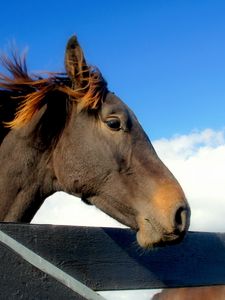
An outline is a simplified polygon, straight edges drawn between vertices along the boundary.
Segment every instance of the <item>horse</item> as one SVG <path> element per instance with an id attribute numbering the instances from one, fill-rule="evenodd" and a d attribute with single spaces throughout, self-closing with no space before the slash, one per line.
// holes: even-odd
<path id="1" fill-rule="evenodd" d="M 148 137 L 142 128 L 133 112 L 118 96 L 108 90 L 107 83 L 98 68 L 88 64 L 76 36 L 72 36 L 67 43 L 65 53 L 65 73 L 58 73 L 30 74 L 27 68 L 26 57 L 18 54 L 16 50 L 11 52 L 11 56 L 4 54 L 1 59 L 2 64 L 6 71 L 0 74 L 0 206 L 0 222 L 30 222 L 37 211 L 48 196 L 58 191 L 62 191 L 80 197 L 85 203 L 94 205 L 107 214 L 136 231 L 137 243 L 144 248 L 149 248 L 178 242 L 182 240 L 189 227 L 190 219 L 190 208 L 182 188 L 176 179 L 158 157 Z"/>
<path id="2" fill-rule="evenodd" d="M 166 289 L 159 293 L 153 296 L 152 300 L 204 300 L 224 300 L 225 298 L 225 286 L 223 285 L 219 285 L 217 286 L 206 286 L 196 287 L 176 288 Z"/>

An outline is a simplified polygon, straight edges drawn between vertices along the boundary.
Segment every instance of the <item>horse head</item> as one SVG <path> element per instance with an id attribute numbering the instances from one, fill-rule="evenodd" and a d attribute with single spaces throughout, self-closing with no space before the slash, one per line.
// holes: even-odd
<path id="1" fill-rule="evenodd" d="M 89 103 L 84 97 L 72 105 L 68 122 L 55 148 L 53 157 L 56 177 L 63 190 L 69 193 L 80 196 L 85 202 L 93 204 L 112 217 L 137 231 L 137 241 L 143 247 L 149 247 L 177 241 L 183 237 L 189 226 L 190 210 L 183 191 L 179 183 L 157 155 L 151 143 L 131 109 L 126 105 L 114 94 L 110 92 L 105 88 L 97 101 Z M 83 52 L 74 36 L 69 40 L 66 50 L 66 57 L 65 62 L 67 73 L 75 90 L 84 91 L 84 96 L 88 93 L 92 87 L 90 67 L 86 63 Z M 101 78 L 103 86 L 105 81 Z M 99 93 L 100 87 L 95 93 Z"/>
<path id="2" fill-rule="evenodd" d="M 68 42 L 66 49 L 65 62 L 66 74 L 51 74 L 46 79 L 36 76 L 32 77 L 28 74 L 25 62 L 14 55 L 14 63 L 6 57 L 2 60 L 12 77 L 0 73 L 0 108 L 3 113 L 0 120 L 7 122 L 5 128 L 5 123 L 1 122 L 0 133 L 1 140 L 0 163 L 0 191 L 1 195 L 0 208 L 0 221 L 30 221 L 46 197 L 55 192 L 60 190 L 80 197 L 87 203 L 95 205 L 100 209 L 112 217 L 137 231 L 137 241 L 144 248 L 176 242 L 182 239 L 189 227 L 190 209 L 181 186 L 172 174 L 158 157 L 151 143 L 131 109 L 118 97 L 107 89 L 107 85 L 100 72 L 87 64 L 82 50 L 76 38 L 72 37 Z"/>

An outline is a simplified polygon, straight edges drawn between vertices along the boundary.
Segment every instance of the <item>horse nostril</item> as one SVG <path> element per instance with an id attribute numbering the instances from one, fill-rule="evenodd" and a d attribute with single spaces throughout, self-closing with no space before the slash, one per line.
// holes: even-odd
<path id="1" fill-rule="evenodd" d="M 179 207 L 176 212 L 175 215 L 174 223 L 176 230 L 178 230 L 180 232 L 184 231 L 187 227 L 188 218 L 188 214 L 189 216 L 187 208 L 181 207 Z"/>

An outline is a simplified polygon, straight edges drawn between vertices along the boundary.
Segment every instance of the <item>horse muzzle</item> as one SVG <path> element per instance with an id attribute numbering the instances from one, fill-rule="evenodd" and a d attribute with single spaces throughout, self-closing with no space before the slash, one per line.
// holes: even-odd
<path id="1" fill-rule="evenodd" d="M 179 206 L 175 211 L 169 222 L 166 224 L 160 221 L 160 218 L 157 218 L 151 214 L 147 217 L 148 216 L 139 216 L 137 220 L 139 227 L 137 234 L 137 240 L 139 244 L 142 248 L 151 248 L 161 246 L 169 245 L 179 243 L 183 239 L 185 235 L 188 230 L 190 223 L 190 210 L 189 206 Z"/>

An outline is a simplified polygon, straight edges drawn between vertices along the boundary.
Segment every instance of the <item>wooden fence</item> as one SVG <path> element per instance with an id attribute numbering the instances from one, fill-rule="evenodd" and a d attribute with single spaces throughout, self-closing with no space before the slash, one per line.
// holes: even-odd
<path id="1" fill-rule="evenodd" d="M 193 286 L 225 285 L 225 234 L 196 232 L 190 232 L 181 244 L 145 251 L 137 245 L 134 232 L 128 229 L 102 228 L 24 224 L 0 223 L 0 299 L 59 299 L 63 300 L 78 299 L 104 299 L 93 291 L 133 289 L 142 289 Z"/>

